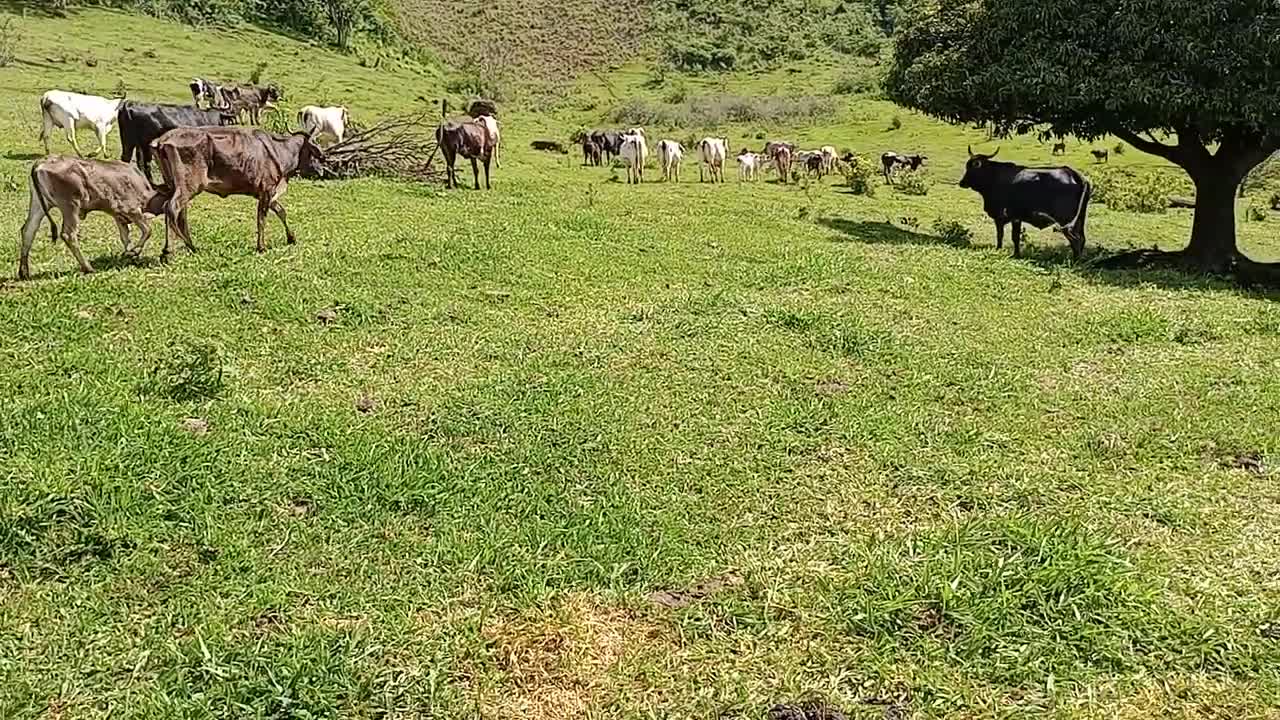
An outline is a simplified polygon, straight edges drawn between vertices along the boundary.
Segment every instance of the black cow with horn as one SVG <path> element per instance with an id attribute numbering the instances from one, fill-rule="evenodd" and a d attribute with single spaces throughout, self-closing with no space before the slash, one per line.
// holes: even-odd
<path id="1" fill-rule="evenodd" d="M 982 196 L 985 211 L 995 222 L 997 233 L 997 248 L 1003 247 L 1005 225 L 1011 223 L 1015 257 L 1020 257 L 1023 223 L 1028 223 L 1039 229 L 1052 228 L 1063 233 L 1070 244 L 1073 258 L 1079 259 L 1083 252 L 1086 240 L 1085 225 L 1092 186 L 1084 176 L 1070 167 L 1032 168 L 1013 163 L 994 160 L 1000 149 L 988 155 L 974 154 L 970 146 L 965 173 L 959 183 L 960 187 L 974 190 Z"/>

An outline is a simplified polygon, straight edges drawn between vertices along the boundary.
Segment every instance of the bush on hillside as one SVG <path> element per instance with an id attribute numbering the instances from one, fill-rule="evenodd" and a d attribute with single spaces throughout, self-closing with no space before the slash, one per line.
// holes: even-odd
<path id="1" fill-rule="evenodd" d="M 842 162 L 840 168 L 845 179 L 847 185 L 853 194 L 869 197 L 874 197 L 878 181 L 877 163 L 870 157 L 865 155 L 855 155 L 850 162 Z"/>
<path id="2" fill-rule="evenodd" d="M 929 193 L 929 184 L 925 169 L 921 168 L 914 170 L 906 169 L 899 171 L 896 175 L 894 187 L 896 191 L 907 195 L 924 196 Z"/>
<path id="3" fill-rule="evenodd" d="M 944 220 L 940 218 L 933 222 L 933 231 L 943 243 L 955 247 L 969 247 L 972 241 L 972 232 L 966 225 L 954 220 Z"/>
<path id="4" fill-rule="evenodd" d="M 728 123 L 752 124 L 807 123 L 835 115 L 837 104 L 829 98 L 805 97 L 788 98 L 770 97 L 749 97 L 728 95 L 690 97 L 681 103 L 663 103 L 640 99 L 628 100 L 613 113 L 613 121 L 621 125 L 636 126 L 701 128 L 715 127 Z"/>
<path id="5" fill-rule="evenodd" d="M 880 81 L 876 78 L 868 74 L 847 74 L 837 79 L 832 90 L 833 94 L 842 95 L 866 94 L 874 92 L 879 89 Z"/>

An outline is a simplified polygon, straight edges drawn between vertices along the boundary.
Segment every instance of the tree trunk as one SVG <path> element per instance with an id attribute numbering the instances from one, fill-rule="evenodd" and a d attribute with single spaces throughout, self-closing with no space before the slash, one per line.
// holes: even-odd
<path id="1" fill-rule="evenodd" d="M 1241 180 L 1239 175 L 1211 166 L 1192 176 L 1196 189 L 1195 208 L 1190 242 L 1184 253 L 1185 260 L 1198 268 L 1212 272 L 1224 272 L 1229 270 L 1237 253 L 1236 242 L 1236 222 L 1235 199 Z"/>

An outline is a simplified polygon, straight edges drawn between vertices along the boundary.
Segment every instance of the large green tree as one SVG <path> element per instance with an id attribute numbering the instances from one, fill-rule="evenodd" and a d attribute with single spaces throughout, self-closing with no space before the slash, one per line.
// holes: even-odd
<path id="1" fill-rule="evenodd" d="M 1234 197 L 1247 173 L 1280 147 L 1280 3 L 1275 0 L 935 0 L 898 31 L 895 58 L 886 83 L 889 95 L 901 104 L 955 123 L 992 123 L 999 133 L 1037 132 L 1093 139 L 1109 134 L 1180 166 L 1190 175 L 1197 192 L 1191 240 L 1181 259 L 1213 271 L 1228 268 L 1237 256 Z"/>

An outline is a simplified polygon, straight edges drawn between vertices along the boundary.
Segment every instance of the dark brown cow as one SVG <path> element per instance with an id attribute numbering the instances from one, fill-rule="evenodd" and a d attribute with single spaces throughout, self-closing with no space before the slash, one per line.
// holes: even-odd
<path id="1" fill-rule="evenodd" d="M 176 128 L 154 142 L 152 148 L 166 183 L 173 187 L 173 195 L 165 207 L 166 236 L 161 258 L 166 260 L 171 254 L 170 234 L 177 231 L 190 251 L 196 252 L 187 221 L 187 206 L 196 195 L 207 191 L 224 198 L 235 194 L 257 198 L 257 252 L 265 252 L 264 228 L 267 211 L 272 210 L 280 220 L 286 232 L 287 243 L 292 244 L 297 240 L 288 226 L 285 211 L 278 199 L 287 191 L 288 179 L 301 172 L 314 173 L 324 158 L 322 150 L 307 134 L 277 135 L 255 128 L 227 127 L 213 128 Z"/>
<path id="2" fill-rule="evenodd" d="M 784 143 L 771 143 L 765 147 L 770 149 L 769 156 L 773 163 L 778 174 L 780 183 L 787 184 L 791 175 L 792 155 L 792 151 L 788 144 Z"/>
<path id="3" fill-rule="evenodd" d="M 485 169 L 485 189 L 490 189 L 490 167 L 494 146 L 489 130 L 482 121 L 461 118 L 446 121 L 436 128 L 436 140 L 444 155 L 447 169 L 447 188 L 458 188 L 456 160 L 459 155 L 471 161 L 476 190 L 480 190 L 478 160 L 482 161 Z"/>
<path id="4" fill-rule="evenodd" d="M 62 238 L 84 274 L 94 270 L 78 248 L 79 223 L 90 212 L 99 211 L 111 214 L 117 223 L 125 254 L 136 257 L 140 254 L 150 234 L 149 219 L 163 213 L 168 196 L 166 190 L 153 188 L 139 169 L 126 162 L 54 156 L 34 164 L 30 173 L 30 202 L 27 220 L 22 228 L 18 278 L 25 280 L 30 278 L 29 255 L 36 234 L 43 220 L 47 218 L 51 227 L 51 237 L 56 243 L 59 232 L 50 210 L 58 208 L 63 220 Z M 130 246 L 129 224 L 138 225 L 141 237 L 136 249 Z"/>

